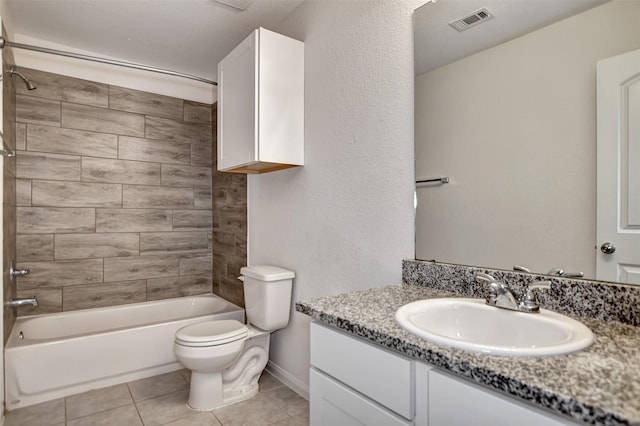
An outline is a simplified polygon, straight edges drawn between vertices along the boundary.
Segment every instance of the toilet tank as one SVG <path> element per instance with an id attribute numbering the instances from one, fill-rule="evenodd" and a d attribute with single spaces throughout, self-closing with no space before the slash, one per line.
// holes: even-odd
<path id="1" fill-rule="evenodd" d="M 248 322 L 265 331 L 274 331 L 286 327 L 289 321 L 291 304 L 292 281 L 295 276 L 294 272 L 276 266 L 266 265 L 241 267 L 241 272 L 244 282 L 245 311 Z"/>

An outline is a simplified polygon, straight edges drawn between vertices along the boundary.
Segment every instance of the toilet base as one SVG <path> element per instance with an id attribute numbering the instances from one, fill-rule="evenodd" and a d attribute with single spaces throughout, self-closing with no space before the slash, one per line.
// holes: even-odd
<path id="1" fill-rule="evenodd" d="M 222 381 L 222 372 L 215 372 L 199 373 L 192 370 L 188 406 L 193 409 L 205 411 L 223 406 L 224 400 Z"/>
<path id="2" fill-rule="evenodd" d="M 268 361 L 268 356 L 270 333 L 252 330 L 244 350 L 232 366 L 220 372 L 202 372 L 192 371 L 188 405 L 192 409 L 202 411 L 208 411 L 223 407 L 246 400 L 256 395 L 259 389 L 258 380 Z"/>
<path id="3" fill-rule="evenodd" d="M 187 405 L 192 409 L 200 411 L 209 411 L 249 399 L 256 395 L 259 391 L 259 387 L 257 383 L 246 386 L 242 390 L 232 389 L 224 391 L 222 383 L 221 373 L 212 373 L 200 374 L 192 372 L 190 391 Z"/>

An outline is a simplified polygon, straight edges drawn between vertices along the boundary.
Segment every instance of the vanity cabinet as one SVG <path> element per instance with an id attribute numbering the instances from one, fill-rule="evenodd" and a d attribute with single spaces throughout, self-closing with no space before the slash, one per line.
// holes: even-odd
<path id="1" fill-rule="evenodd" d="M 310 424 L 315 426 L 356 425 L 411 425 L 414 414 L 414 361 L 317 323 L 311 323 L 310 416 Z"/>
<path id="2" fill-rule="evenodd" d="M 310 426 L 341 426 L 360 425 L 389 426 L 409 425 L 424 426 L 510 426 L 514 425 L 547 426 L 576 425 L 573 421 L 531 406 L 514 398 L 486 388 L 406 357 L 319 323 L 311 322 L 310 410 Z"/>
<path id="3" fill-rule="evenodd" d="M 258 28 L 218 64 L 217 155 L 217 168 L 221 171 L 243 173 L 261 173 L 304 165 L 304 43 L 262 28 Z"/>

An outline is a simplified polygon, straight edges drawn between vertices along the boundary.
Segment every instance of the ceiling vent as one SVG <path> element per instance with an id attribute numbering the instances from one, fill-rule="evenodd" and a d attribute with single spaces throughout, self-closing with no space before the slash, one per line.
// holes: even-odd
<path id="1" fill-rule="evenodd" d="M 461 32 L 479 24 L 487 21 L 495 17 L 485 8 L 482 8 L 464 17 L 449 23 L 454 28 Z"/>

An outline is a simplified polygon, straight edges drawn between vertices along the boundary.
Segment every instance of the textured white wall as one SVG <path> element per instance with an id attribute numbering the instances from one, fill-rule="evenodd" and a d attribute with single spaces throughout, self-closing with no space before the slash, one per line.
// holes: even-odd
<path id="1" fill-rule="evenodd" d="M 424 1 L 395 0 L 355 1 L 329 0 L 307 0 L 274 30 L 305 42 L 305 167 L 250 177 L 248 182 L 249 234 L 249 264 L 278 264 L 296 271 L 293 301 L 401 282 L 401 259 L 414 257 L 413 162 L 413 66 L 412 11 Z M 309 362 L 309 318 L 293 311 L 289 327 L 272 335 L 271 362 L 302 392 L 307 385 Z"/>
<path id="2" fill-rule="evenodd" d="M 608 3 L 501 45 L 424 74 L 416 78 L 416 177 L 421 178 L 443 174 L 451 177 L 452 184 L 418 189 L 417 232 L 417 258 L 509 269 L 515 264 L 525 265 L 538 272 L 545 272 L 555 266 L 570 271 L 584 271 L 586 276 L 595 277 L 596 184 L 596 64 L 598 60 L 640 48 L 640 27 L 636 21 L 640 13 L 640 2 L 620 0 Z"/>

